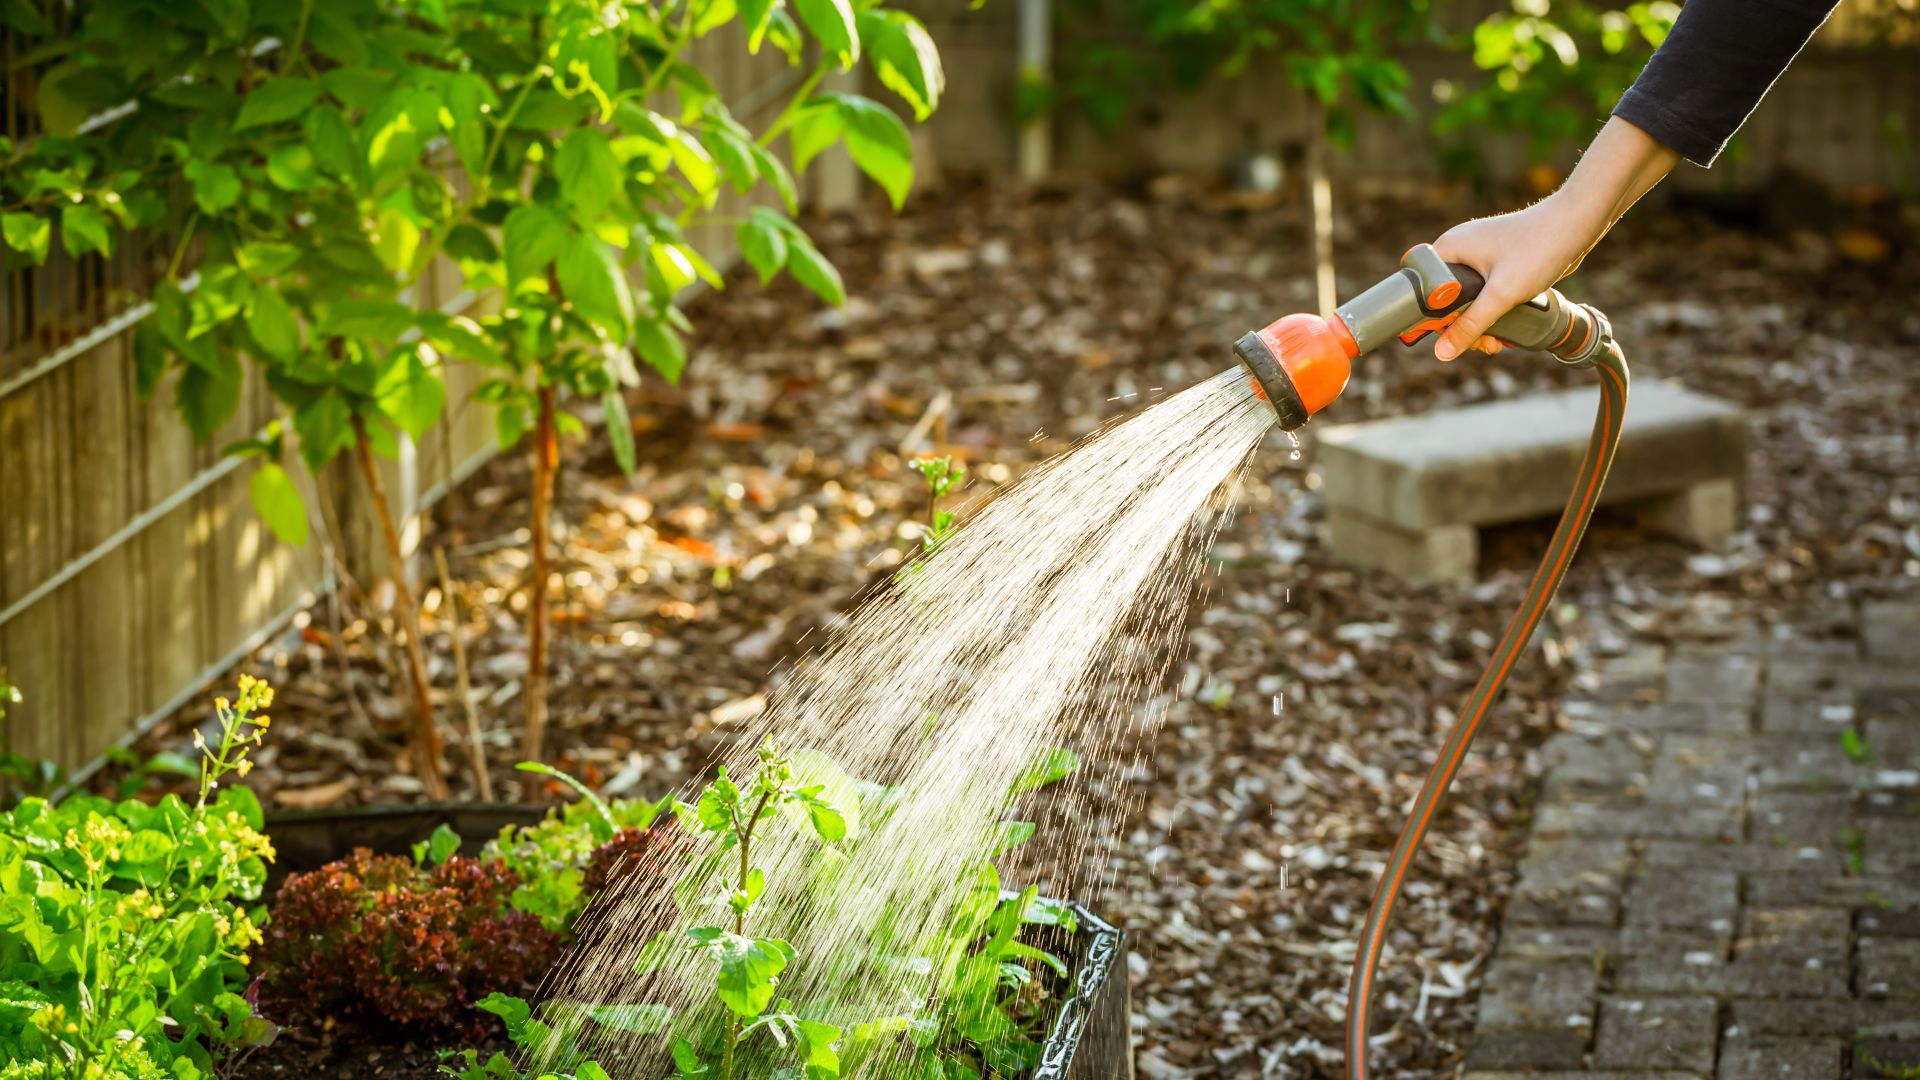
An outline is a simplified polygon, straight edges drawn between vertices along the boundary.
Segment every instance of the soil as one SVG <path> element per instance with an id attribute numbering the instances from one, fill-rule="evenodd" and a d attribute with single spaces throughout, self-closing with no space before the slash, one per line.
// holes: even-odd
<path id="1" fill-rule="evenodd" d="M 691 310 L 699 332 L 686 383 L 630 395 L 641 469 L 625 480 L 601 435 L 568 447 L 560 479 L 550 760 L 615 794 L 654 795 L 699 774 L 710 750 L 778 688 L 787 664 L 910 549 L 924 506 L 904 462 L 917 452 L 955 452 L 972 464 L 960 511 L 1105 422 L 1224 368 L 1235 336 L 1313 303 L 1300 214 L 1284 201 L 1240 198 L 1174 177 L 1135 187 L 1086 186 L 1024 194 L 1003 186 L 961 185 L 918 197 L 901 218 L 870 207 L 811 225 L 848 282 L 847 308 L 827 311 L 786 280 L 764 289 L 741 275 Z M 1219 573 L 1193 606 L 1189 656 L 1151 710 L 1162 718 L 1135 768 L 1075 781 L 1130 809 L 1125 829 L 1087 857 L 1085 901 L 1130 931 L 1137 1063 L 1143 1078 L 1336 1076 L 1348 963 L 1377 873 L 1453 709 L 1470 687 L 1546 541 L 1551 521 L 1490 532 L 1477 585 L 1424 587 L 1342 567 L 1317 533 L 1323 512 L 1310 426 L 1299 461 L 1275 435 L 1241 489 L 1241 510 L 1212 553 Z M 1911 212 L 1864 199 L 1847 226 L 1882 238 L 1753 232 L 1734 203 L 1643 205 L 1567 288 L 1606 307 L 1641 379 L 1670 378 L 1745 406 L 1754 420 L 1745 525 L 1725 551 L 1707 554 L 1601 516 L 1537 645 L 1515 671 L 1414 869 L 1381 972 L 1376 1067 L 1386 1076 L 1439 1077 L 1458 1065 L 1539 768 L 1530 751 L 1559 725 L 1558 699 L 1623 637 L 1745 615 L 1772 616 L 1913 588 L 1920 571 L 1920 308 L 1885 301 L 1916 291 Z M 415 800 L 380 586 L 362 592 L 326 601 L 243 665 L 280 687 L 272 738 L 250 783 L 280 807 Z M 527 457 L 518 452 L 495 460 L 434 511 L 425 543 L 447 549 L 461 620 L 437 586 L 425 590 L 428 643 L 456 792 L 474 795 L 459 749 L 451 634 L 464 637 L 495 789 L 511 791 L 525 662 Z M 1424 348 L 1368 356 L 1328 421 L 1384 416 L 1586 382 L 1585 375 L 1529 355 L 1435 363 Z M 1347 196 L 1336 237 L 1343 294 L 1388 273 L 1406 244 L 1491 207 L 1439 189 L 1416 198 Z M 177 748 L 206 713 L 186 710 L 146 747 Z"/>

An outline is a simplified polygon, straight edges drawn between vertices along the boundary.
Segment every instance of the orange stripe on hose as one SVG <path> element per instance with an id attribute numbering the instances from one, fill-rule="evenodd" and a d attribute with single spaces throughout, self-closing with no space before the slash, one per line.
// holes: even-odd
<path id="1" fill-rule="evenodd" d="M 1404 858 L 1377 886 L 1374 900 L 1378 914 L 1369 913 L 1363 932 L 1370 934 L 1366 955 L 1357 957 L 1349 1004 L 1348 1063 L 1351 1080 L 1364 1080 L 1366 1073 L 1367 1033 L 1372 981 L 1385 943 L 1385 931 L 1412 860 L 1482 721 L 1550 602 L 1585 531 L 1619 441 L 1614 426 L 1616 414 L 1624 421 L 1624 376 L 1607 366 L 1600 367 L 1603 376 L 1601 413 L 1590 446 L 1591 468 L 1571 493 L 1548 555 L 1538 566 L 1529 587 L 1531 598 L 1510 623 L 1496 652 L 1498 667 L 1490 665 L 1470 696 L 1469 705 L 1446 740 L 1456 748 L 1437 759 L 1416 799 L 1417 817 L 1410 817 L 1388 858 L 1391 863 L 1404 847 Z"/>

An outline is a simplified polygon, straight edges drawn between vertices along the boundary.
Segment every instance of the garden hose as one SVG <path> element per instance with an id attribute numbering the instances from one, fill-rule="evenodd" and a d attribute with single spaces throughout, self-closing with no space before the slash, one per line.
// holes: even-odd
<path id="1" fill-rule="evenodd" d="M 1493 324 L 1488 333 L 1514 346 L 1550 352 L 1564 363 L 1596 369 L 1602 394 L 1591 439 L 1571 494 L 1540 565 L 1481 676 L 1447 736 L 1389 856 L 1358 941 L 1349 991 L 1345 1052 L 1348 1080 L 1367 1078 L 1368 1008 L 1388 923 L 1413 858 L 1480 725 L 1553 598 L 1591 517 L 1621 437 L 1629 380 L 1626 362 L 1605 317 L 1591 306 L 1573 304 L 1551 288 Z M 1234 353 L 1252 374 L 1256 392 L 1273 404 L 1281 426 L 1292 431 L 1344 390 L 1352 359 L 1396 336 L 1409 345 L 1451 323 L 1481 289 L 1482 277 L 1467 267 L 1445 263 L 1429 245 L 1419 245 L 1403 257 L 1400 271 L 1335 310 L 1335 316 L 1291 315 L 1240 339 Z"/>

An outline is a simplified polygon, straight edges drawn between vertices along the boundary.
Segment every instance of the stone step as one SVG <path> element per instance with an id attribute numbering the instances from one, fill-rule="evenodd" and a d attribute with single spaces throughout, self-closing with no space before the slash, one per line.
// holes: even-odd
<path id="1" fill-rule="evenodd" d="M 1347 561 L 1420 579 L 1469 579 L 1477 569 L 1479 527 L 1552 515 L 1561 511 L 1589 442 L 1599 391 L 1590 386 L 1384 420 L 1332 426 L 1316 433 L 1332 548 Z M 1738 524 L 1738 496 L 1746 465 L 1747 422 L 1740 409 L 1728 402 L 1669 383 L 1646 380 L 1631 386 L 1624 435 L 1600 502 L 1632 506 L 1641 525 L 1709 548 L 1721 542 Z"/>

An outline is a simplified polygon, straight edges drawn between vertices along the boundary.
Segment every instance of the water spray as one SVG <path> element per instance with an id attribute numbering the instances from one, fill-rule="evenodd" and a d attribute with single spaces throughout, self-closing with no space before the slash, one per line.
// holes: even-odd
<path id="1" fill-rule="evenodd" d="M 1367 1078 L 1368 1007 L 1388 923 L 1411 861 L 1488 710 L 1554 596 L 1589 521 L 1620 439 L 1629 379 L 1626 363 L 1605 316 L 1593 307 L 1571 302 L 1550 288 L 1496 321 L 1487 333 L 1511 346 L 1548 353 L 1569 366 L 1592 368 L 1599 374 L 1601 397 L 1592 437 L 1565 509 L 1523 599 L 1449 733 L 1415 801 L 1386 864 L 1358 942 L 1349 991 L 1345 1051 L 1348 1080 Z M 1345 388 L 1353 360 L 1396 338 L 1409 345 L 1450 325 L 1479 294 L 1485 279 L 1469 266 L 1448 263 L 1429 245 L 1421 244 L 1404 254 L 1398 271 L 1337 308 L 1331 317 L 1293 313 L 1239 339 L 1233 354 L 1250 371 L 1255 392 L 1272 404 L 1282 428 L 1292 432 L 1334 401 Z"/>

